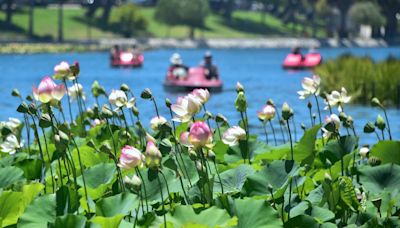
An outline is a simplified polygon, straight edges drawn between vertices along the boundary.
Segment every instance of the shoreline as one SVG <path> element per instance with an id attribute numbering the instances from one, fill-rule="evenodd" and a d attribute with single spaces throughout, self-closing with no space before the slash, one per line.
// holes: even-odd
<path id="1" fill-rule="evenodd" d="M 188 49 L 206 48 L 215 49 L 227 49 L 232 48 L 241 49 L 251 48 L 258 49 L 291 48 L 295 46 L 299 46 L 303 48 L 314 48 L 361 47 L 367 48 L 396 46 L 400 43 L 394 43 L 390 44 L 382 39 L 363 39 L 359 38 L 351 39 L 325 39 L 303 38 L 287 38 L 277 37 L 275 38 L 213 38 L 192 40 L 190 39 L 168 38 L 143 38 L 121 39 L 103 39 L 88 41 L 67 41 L 62 43 L 54 42 L 34 42 L 30 41 L 14 42 L 0 42 L 0 54 L 18 54 L 41 53 L 56 53 L 79 52 L 102 51 L 108 51 L 114 45 L 130 46 L 136 44 L 144 50 L 167 48 L 175 49 L 179 48 Z"/>

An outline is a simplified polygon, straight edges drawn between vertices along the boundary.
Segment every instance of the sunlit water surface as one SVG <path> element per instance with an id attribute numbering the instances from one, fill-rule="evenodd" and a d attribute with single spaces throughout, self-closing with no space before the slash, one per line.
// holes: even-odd
<path id="1" fill-rule="evenodd" d="M 164 104 L 164 99 L 168 97 L 173 101 L 182 94 L 165 92 L 162 85 L 169 62 L 169 58 L 173 52 L 179 52 L 182 56 L 185 63 L 192 66 L 199 65 L 205 50 L 180 50 L 162 49 L 145 52 L 145 65 L 139 69 L 114 69 L 109 66 L 108 52 L 85 53 L 49 54 L 14 55 L 0 55 L 0 72 L 1 76 L 0 89 L 0 120 L 5 120 L 9 117 L 22 117 L 15 111 L 20 101 L 10 95 L 12 88 L 18 88 L 24 97 L 31 92 L 32 84 L 37 85 L 43 76 L 52 74 L 53 65 L 64 60 L 70 62 L 79 61 L 81 66 L 80 82 L 84 87 L 88 96 L 87 105 L 93 105 L 94 101 L 90 94 L 90 86 L 94 80 L 98 80 L 108 91 L 118 88 L 123 83 L 128 84 L 138 98 L 144 88 L 150 88 L 155 96 L 160 107 L 160 113 L 169 118 L 169 113 Z M 283 59 L 290 49 L 218 49 L 213 51 L 215 61 L 218 65 L 224 84 L 223 92 L 212 95 L 207 107 L 213 114 L 222 113 L 228 118 L 231 124 L 236 124 L 240 117 L 234 108 L 235 90 L 236 81 L 240 81 L 245 87 L 249 105 L 248 113 L 251 126 L 251 133 L 263 133 L 261 125 L 257 118 L 257 112 L 265 103 L 268 98 L 272 98 L 279 107 L 286 101 L 294 109 L 298 138 L 301 134 L 300 123 L 310 126 L 310 118 L 306 105 L 307 101 L 299 100 L 296 92 L 301 89 L 301 81 L 304 76 L 310 76 L 312 72 L 306 71 L 291 72 L 283 70 L 281 66 Z M 390 54 L 400 57 L 400 47 L 391 47 L 389 48 L 324 48 L 320 50 L 325 59 L 334 58 L 343 53 L 350 53 L 356 55 L 368 55 L 377 60 L 385 59 Z M 375 135 L 367 135 L 361 132 L 366 121 L 374 121 L 380 110 L 356 105 L 350 105 L 346 107 L 346 112 L 354 117 L 357 133 L 361 136 L 361 143 L 372 143 L 376 141 Z M 147 126 L 149 121 L 155 114 L 152 104 L 139 98 L 137 103 L 143 120 Z M 394 137 L 400 139 L 400 111 L 391 108 L 388 112 Z M 323 116 L 327 115 L 328 111 L 324 111 Z"/>

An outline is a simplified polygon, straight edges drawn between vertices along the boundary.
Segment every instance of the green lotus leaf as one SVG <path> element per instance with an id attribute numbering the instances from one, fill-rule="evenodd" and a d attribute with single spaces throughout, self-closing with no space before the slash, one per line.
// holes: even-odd
<path id="1" fill-rule="evenodd" d="M 398 141 L 380 141 L 371 148 L 370 152 L 370 156 L 374 156 L 378 157 L 381 161 L 382 164 L 390 163 L 394 163 L 395 164 L 400 165 L 400 142 Z"/>
<path id="2" fill-rule="evenodd" d="M 86 217 L 82 215 L 78 215 L 68 214 L 69 215 L 61 216 L 57 217 L 55 221 L 55 227 L 68 227 L 81 228 L 85 228 L 86 222 Z"/>
<path id="3" fill-rule="evenodd" d="M 387 164 L 373 167 L 369 166 L 364 166 L 359 168 L 361 183 L 363 183 L 364 188 L 371 193 L 376 193 L 385 191 L 389 191 L 389 192 L 398 190 L 400 185 L 400 165 L 392 164 Z"/>
<path id="4" fill-rule="evenodd" d="M 126 215 L 130 213 L 128 212 L 134 211 L 137 207 L 139 203 L 139 200 L 137 196 L 130 193 L 123 193 L 116 195 L 105 198 L 100 199 L 96 204 L 96 214 L 100 216 L 107 217 L 111 217 L 115 216 L 119 214 Z"/>
<path id="5" fill-rule="evenodd" d="M 55 194 L 48 194 L 50 195 L 45 195 L 37 198 L 28 206 L 20 218 L 18 222 L 18 227 L 25 228 L 37 228 L 46 227 L 50 223 L 54 223 L 56 216 L 56 199 Z"/>
<path id="6" fill-rule="evenodd" d="M 282 227 L 282 221 L 279 217 L 277 212 L 267 203 L 263 200 L 258 200 L 250 198 L 246 198 L 244 199 L 238 199 L 234 201 L 236 212 L 235 214 L 238 218 L 238 223 L 237 227 L 242 228 L 253 228 Z"/>
<path id="7" fill-rule="evenodd" d="M 8 166 L 10 167 L 0 168 L 0 188 L 7 188 L 13 184 L 17 182 L 22 181 L 25 179 L 24 176 L 24 171 L 17 167 Z"/>

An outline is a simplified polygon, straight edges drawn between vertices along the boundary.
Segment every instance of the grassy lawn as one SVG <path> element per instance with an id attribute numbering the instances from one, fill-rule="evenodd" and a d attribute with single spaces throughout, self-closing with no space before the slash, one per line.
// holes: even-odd
<path id="1" fill-rule="evenodd" d="M 196 38 L 204 38 L 225 37 L 238 38 L 249 38 L 270 36 L 294 36 L 302 34 L 300 26 L 285 25 L 277 18 L 267 14 L 264 22 L 261 22 L 261 15 L 257 12 L 252 12 L 236 11 L 233 15 L 232 20 L 228 22 L 220 16 L 215 14 L 211 14 L 207 17 L 204 29 L 196 30 Z M 57 37 L 58 10 L 53 8 L 37 8 L 34 13 L 35 17 L 34 28 L 35 35 L 41 38 L 53 38 Z M 76 9 L 64 9 L 64 35 L 66 40 L 87 39 L 88 27 L 84 19 L 84 9 Z M 188 28 L 184 26 L 179 26 L 169 27 L 153 19 L 154 12 L 154 8 L 143 8 L 139 10 L 146 19 L 148 24 L 146 34 L 141 36 L 166 37 L 171 37 L 184 38 L 188 36 Z M 1 32 L 0 37 L 2 39 L 24 38 L 27 34 L 28 22 L 28 11 L 24 9 L 15 13 L 13 17 L 14 28 L 11 30 Z M 108 31 L 103 28 L 95 27 L 91 27 L 91 34 L 92 38 L 104 38 L 121 37 L 121 35 Z M 4 23 L 5 17 L 4 12 L 0 12 L 0 22 Z M 311 34 L 311 29 L 307 28 L 308 34 Z M 318 35 L 324 35 L 320 30 Z"/>

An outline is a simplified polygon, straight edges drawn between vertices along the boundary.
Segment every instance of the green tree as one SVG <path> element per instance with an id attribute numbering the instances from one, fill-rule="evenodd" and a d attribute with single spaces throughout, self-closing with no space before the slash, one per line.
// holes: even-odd
<path id="1" fill-rule="evenodd" d="M 5 4 L 6 18 L 6 25 L 11 26 L 12 24 L 12 16 L 14 11 L 13 8 L 14 0 L 5 0 Z"/>
<path id="2" fill-rule="evenodd" d="M 385 30 L 385 34 L 386 38 L 392 38 L 396 36 L 397 34 L 398 25 L 398 21 L 396 16 L 400 11 L 400 0 L 377 0 L 378 4 L 380 5 L 387 22 L 386 25 Z"/>
<path id="3" fill-rule="evenodd" d="M 179 25 L 177 24 L 188 26 L 189 28 L 189 37 L 194 39 L 195 33 L 195 29 L 198 28 L 204 27 L 204 23 L 209 11 L 209 6 L 207 0 L 161 0 L 157 3 L 155 15 L 155 19 L 170 26 Z"/>
<path id="4" fill-rule="evenodd" d="M 369 25 L 374 27 L 378 27 L 384 25 L 385 23 L 385 19 L 383 15 L 381 14 L 379 6 L 371 2 L 358 2 L 354 4 L 350 8 L 349 12 L 349 16 L 352 22 L 357 26 L 358 26 L 362 24 Z"/>

